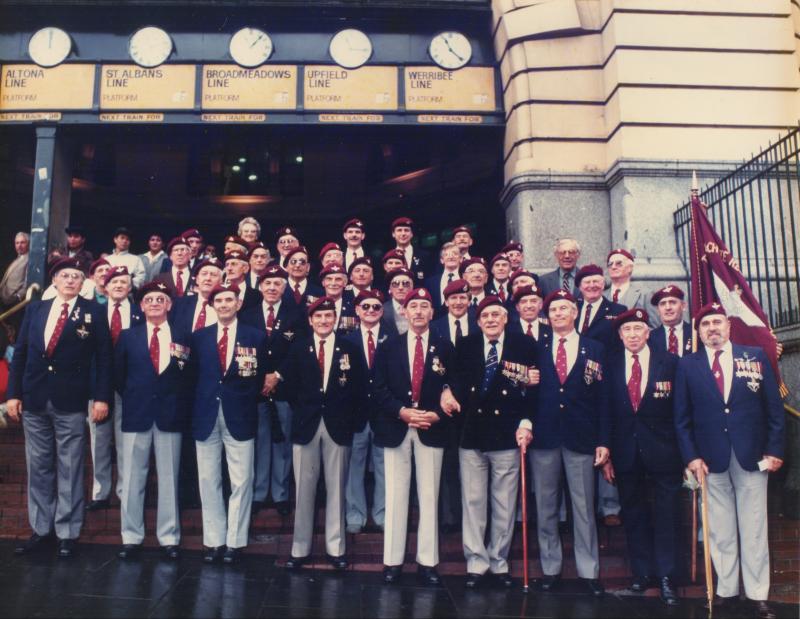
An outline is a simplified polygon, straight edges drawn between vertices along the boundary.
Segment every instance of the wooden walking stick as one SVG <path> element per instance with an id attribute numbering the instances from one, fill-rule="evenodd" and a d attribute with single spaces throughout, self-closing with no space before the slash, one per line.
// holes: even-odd
<path id="1" fill-rule="evenodd" d="M 702 475 L 700 480 L 701 484 L 702 500 L 702 524 L 703 536 L 704 564 L 709 616 L 712 617 L 713 611 L 713 578 L 710 553 L 710 542 L 708 516 L 707 483 L 705 475 Z"/>
<path id="2" fill-rule="evenodd" d="M 524 446 L 520 445 L 521 484 L 522 523 L 523 541 L 523 592 L 528 594 L 529 588 L 528 565 L 528 533 L 527 524 L 528 520 L 527 511 L 527 494 L 526 471 L 526 463 Z"/>
<path id="3" fill-rule="evenodd" d="M 695 584 L 697 577 L 697 491 L 695 488 L 692 492 L 691 507 L 692 511 L 691 548 L 691 581 Z"/>

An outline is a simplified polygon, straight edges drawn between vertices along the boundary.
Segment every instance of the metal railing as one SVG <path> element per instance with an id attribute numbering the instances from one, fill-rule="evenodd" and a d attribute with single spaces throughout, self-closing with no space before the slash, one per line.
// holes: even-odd
<path id="1" fill-rule="evenodd" d="M 776 328 L 800 324 L 800 292 L 798 236 L 800 236 L 800 128 L 794 128 L 787 135 L 717 182 L 705 188 L 699 195 L 701 201 L 708 206 L 707 213 L 709 219 L 738 262 L 741 270 L 770 320 L 770 326 Z M 673 214 L 677 251 L 688 272 L 690 251 L 690 215 L 691 202 L 687 201 Z"/>

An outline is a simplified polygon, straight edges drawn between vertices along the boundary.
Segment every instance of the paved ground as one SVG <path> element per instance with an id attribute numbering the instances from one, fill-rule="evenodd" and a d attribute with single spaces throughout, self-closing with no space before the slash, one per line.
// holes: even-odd
<path id="1" fill-rule="evenodd" d="M 700 600 L 688 600 L 672 612 L 653 597 L 609 595 L 598 601 L 583 594 L 578 582 L 567 582 L 559 594 L 522 593 L 521 588 L 505 591 L 490 587 L 474 592 L 465 590 L 461 576 L 444 577 L 444 586 L 436 589 L 418 586 L 413 573 L 405 574 L 399 586 L 383 586 L 379 573 L 312 571 L 290 573 L 276 566 L 273 558 L 246 555 L 238 566 L 228 567 L 203 565 L 199 552 L 186 552 L 178 563 L 163 562 L 157 549 L 146 549 L 138 562 L 123 562 L 116 557 L 116 546 L 82 545 L 72 561 L 56 560 L 54 547 L 32 556 L 14 557 L 14 541 L 1 541 L 0 546 L 0 617 L 281 617 L 365 617 L 622 617 L 656 619 L 663 617 L 707 617 Z M 798 605 L 775 605 L 779 617 L 798 617 Z M 744 604 L 734 614 L 715 613 L 715 617 L 752 616 L 750 609 Z"/>

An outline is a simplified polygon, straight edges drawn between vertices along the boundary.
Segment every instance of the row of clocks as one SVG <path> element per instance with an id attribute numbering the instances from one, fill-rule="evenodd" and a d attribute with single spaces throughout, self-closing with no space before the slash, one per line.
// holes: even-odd
<path id="1" fill-rule="evenodd" d="M 128 49 L 131 59 L 142 67 L 154 67 L 166 62 L 173 50 L 173 43 L 169 34 L 161 28 L 149 26 L 138 30 L 130 37 Z M 230 56 L 240 65 L 246 67 L 255 67 L 267 61 L 272 55 L 274 48 L 271 38 L 267 33 L 259 29 L 247 27 L 239 30 L 231 38 L 229 45 Z M 36 32 L 29 41 L 28 51 L 34 62 L 43 67 L 53 67 L 64 61 L 72 50 L 72 42 L 67 32 L 55 27 L 45 27 Z M 372 55 L 373 49 L 371 39 L 358 29 L 346 29 L 338 32 L 331 38 L 328 51 L 335 62 L 345 68 L 354 69 L 366 63 Z M 428 52 L 433 61 L 443 68 L 453 70 L 463 67 L 471 60 L 472 48 L 468 39 L 460 32 L 448 31 L 435 35 L 430 41 Z"/>

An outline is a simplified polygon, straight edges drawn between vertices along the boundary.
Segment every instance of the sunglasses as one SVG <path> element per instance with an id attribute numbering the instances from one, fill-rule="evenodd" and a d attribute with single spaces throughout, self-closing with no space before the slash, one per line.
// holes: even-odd
<path id="1" fill-rule="evenodd" d="M 382 305 L 378 303 L 364 303 L 359 306 L 363 311 L 367 311 L 371 310 L 376 312 L 381 310 L 382 309 Z"/>
<path id="2" fill-rule="evenodd" d="M 408 288 L 412 287 L 413 283 L 412 282 L 404 280 L 400 281 L 395 280 L 391 282 L 391 287 L 394 288 Z"/>
<path id="3" fill-rule="evenodd" d="M 616 260 L 614 261 L 609 261 L 607 264 L 608 267 L 616 267 L 623 266 L 626 262 L 622 260 Z"/>

